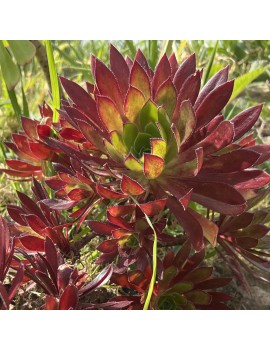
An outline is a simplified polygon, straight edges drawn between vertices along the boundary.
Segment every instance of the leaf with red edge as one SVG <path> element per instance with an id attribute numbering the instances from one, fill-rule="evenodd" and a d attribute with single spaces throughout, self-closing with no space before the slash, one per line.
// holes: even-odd
<path id="1" fill-rule="evenodd" d="M 163 199 L 156 200 L 142 204 L 139 205 L 141 210 L 148 216 L 153 216 L 157 215 L 161 212 L 162 212 L 166 204 L 167 200 L 167 198 L 163 198 Z"/>
<path id="2" fill-rule="evenodd" d="M 200 223 L 203 233 L 204 237 L 208 240 L 213 247 L 215 247 L 217 242 L 217 237 L 219 230 L 218 226 L 210 220 L 205 217 L 197 212 L 192 210 L 191 208 L 188 208 L 187 211 L 188 212 Z"/>
<path id="3" fill-rule="evenodd" d="M 39 138 L 43 138 L 48 137 L 52 134 L 52 129 L 47 125 L 46 124 L 42 125 L 38 124 L 40 125 L 37 125 L 37 131 Z"/>
<path id="4" fill-rule="evenodd" d="M 24 235 L 26 236 L 22 236 L 16 239 L 15 240 L 15 246 L 17 246 L 16 243 L 18 241 L 22 244 L 24 248 L 30 251 L 37 252 L 44 252 L 44 239 L 31 235 Z"/>
<path id="5" fill-rule="evenodd" d="M 51 209 L 60 211 L 61 210 L 67 210 L 73 208 L 76 203 L 76 201 L 55 199 L 47 199 L 40 201 Z"/>
<path id="6" fill-rule="evenodd" d="M 259 157 L 259 154 L 255 152 L 244 149 L 240 149 L 218 156 L 214 156 L 205 161 L 203 164 L 202 170 L 205 170 L 211 173 L 229 173 L 243 170 L 252 166 L 253 166 Z"/>
<path id="7" fill-rule="evenodd" d="M 204 246 L 204 240 L 203 231 L 201 226 L 197 220 L 189 213 L 183 209 L 182 205 L 174 198 L 173 197 L 169 197 L 167 201 L 167 205 L 168 207 L 173 213 L 180 224 L 184 229 L 187 234 L 190 241 L 192 245 L 196 251 L 200 251 Z"/>
<path id="8" fill-rule="evenodd" d="M 235 132 L 234 140 L 238 140 L 241 137 L 247 132 L 251 129 L 258 119 L 262 109 L 263 105 L 262 104 L 257 106 L 251 107 L 247 109 L 240 113 L 231 120 L 234 126 Z"/>
<path id="9" fill-rule="evenodd" d="M 135 210 L 136 206 L 135 204 L 130 204 L 126 205 L 114 206 L 108 207 L 108 211 L 112 216 L 117 217 L 121 217 L 130 214 Z"/>
<path id="10" fill-rule="evenodd" d="M 146 100 L 146 101 L 151 97 L 150 82 L 149 78 L 147 74 L 140 64 L 136 61 L 134 61 L 130 74 L 130 85 L 142 92 Z"/>
<path id="11" fill-rule="evenodd" d="M 101 244 L 97 246 L 97 250 L 101 251 L 102 253 L 106 253 L 117 252 L 118 250 L 118 239 L 109 239 L 111 240 L 106 240 L 101 243 Z"/>
<path id="12" fill-rule="evenodd" d="M 86 115 L 91 117 L 92 119 L 96 121 L 98 120 L 98 116 L 95 102 L 91 96 L 84 89 L 74 82 L 67 79 L 63 77 L 60 77 L 61 82 L 65 90 L 71 99 L 79 109 L 81 109 Z"/>
<path id="13" fill-rule="evenodd" d="M 118 82 L 119 87 L 123 98 L 125 97 L 128 89 L 129 83 L 129 69 L 127 64 L 125 60 L 118 50 L 111 44 L 110 45 L 110 67 Z"/>
<path id="14" fill-rule="evenodd" d="M 52 269 L 56 277 L 57 274 L 58 262 L 58 260 L 57 251 L 53 242 L 50 237 L 46 237 L 45 242 L 45 246 L 44 250 L 46 255 L 46 258 Z"/>
<path id="15" fill-rule="evenodd" d="M 123 192 L 123 193 L 136 196 L 139 195 L 143 194 L 145 191 L 145 189 L 136 181 L 124 174 L 122 178 L 121 185 L 121 189 Z"/>
<path id="16" fill-rule="evenodd" d="M 212 278 L 201 282 L 197 284 L 196 283 L 196 288 L 199 289 L 204 289 L 202 290 L 210 289 L 214 289 L 222 287 L 230 283 L 232 279 L 230 278 Z"/>
<path id="17" fill-rule="evenodd" d="M 193 191 L 192 188 L 187 187 L 184 185 L 178 182 L 173 180 L 174 179 L 169 179 L 169 180 L 161 184 L 161 186 L 165 191 L 169 191 L 182 205 L 185 210 L 188 206 L 191 199 L 192 191 Z"/>
<path id="18" fill-rule="evenodd" d="M 188 181 L 188 184 L 193 187 L 193 192 L 192 199 L 206 207 L 218 212 L 221 213 L 234 216 L 243 213 L 247 206 L 244 198 L 238 191 L 228 184 L 220 182 L 216 182 L 206 183 L 208 182 L 201 183 L 197 183 L 192 181 Z"/>
<path id="19" fill-rule="evenodd" d="M 227 66 L 221 70 L 211 77 L 201 91 L 194 107 L 195 107 L 196 110 L 198 107 L 203 101 L 214 89 L 223 84 L 227 82 L 228 78 L 228 76 L 229 66 Z"/>
<path id="20" fill-rule="evenodd" d="M 164 168 L 164 160 L 156 155 L 148 154 L 145 153 L 144 156 L 144 172 L 145 176 L 149 179 L 154 179 L 158 178 L 161 174 Z"/>
<path id="21" fill-rule="evenodd" d="M 100 117 L 109 132 L 116 130 L 117 131 L 121 134 L 123 133 L 123 122 L 121 116 L 116 107 L 116 106 L 113 101 L 109 98 L 105 96 L 98 96 L 97 99 L 97 106 L 99 114 Z"/>
<path id="22" fill-rule="evenodd" d="M 171 76 L 171 67 L 168 59 L 166 54 L 165 53 L 159 62 L 155 70 L 152 82 L 152 94 L 155 99 L 155 97 L 159 87 Z"/>
<path id="23" fill-rule="evenodd" d="M 124 107 L 125 114 L 129 121 L 134 123 L 137 119 L 141 110 L 145 103 L 145 98 L 142 92 L 136 88 L 132 86 L 129 89 L 127 94 L 125 98 Z"/>
<path id="24" fill-rule="evenodd" d="M 86 284 L 84 287 L 79 290 L 79 295 L 82 295 L 89 292 L 101 287 L 109 281 L 113 272 L 113 267 L 114 266 L 110 265 L 109 266 L 105 268 L 99 273 L 97 277 L 93 279 L 90 283 Z"/>
<path id="25" fill-rule="evenodd" d="M 181 89 L 184 83 L 188 77 L 195 73 L 196 67 L 196 58 L 194 53 L 193 55 L 189 56 L 179 67 L 174 77 L 173 82 L 178 92 Z"/>
<path id="26" fill-rule="evenodd" d="M 207 293 L 201 290 L 192 290 L 192 291 L 185 293 L 185 297 L 190 301 L 196 305 L 196 304 L 203 305 L 209 305 L 211 301 L 211 296 Z"/>
<path id="27" fill-rule="evenodd" d="M 47 227 L 47 224 L 42 221 L 39 217 L 33 214 L 26 214 L 28 215 L 24 215 L 24 217 L 26 220 L 28 224 L 32 230 L 39 234 L 41 234 L 42 230 Z"/>
<path id="28" fill-rule="evenodd" d="M 123 110 L 123 99 L 116 79 L 114 75 L 102 62 L 97 59 L 96 58 L 95 69 L 95 75 L 97 87 L 101 95 L 105 96 L 111 99 L 115 104 L 120 113 L 122 114 Z"/>
<path id="29" fill-rule="evenodd" d="M 198 107 L 196 110 L 197 124 L 196 128 L 200 128 L 205 125 L 213 118 L 218 115 L 228 102 L 233 91 L 234 81 L 229 81 L 219 86 L 209 93 Z"/>
<path id="30" fill-rule="evenodd" d="M 119 193 L 113 190 L 106 188 L 102 186 L 97 183 L 96 186 L 97 193 L 102 197 L 108 199 L 121 199 L 126 198 L 126 195 L 124 194 Z"/>
<path id="31" fill-rule="evenodd" d="M 12 300 L 15 296 L 23 280 L 24 274 L 24 268 L 22 264 L 17 271 L 17 272 L 14 277 L 12 281 L 11 285 L 8 292 L 9 301 L 13 301 Z"/>
<path id="32" fill-rule="evenodd" d="M 156 93 L 155 97 L 155 101 L 159 106 L 163 106 L 167 113 L 170 118 L 172 116 L 176 106 L 177 98 L 177 93 L 175 87 L 172 82 L 171 78 L 169 77 L 165 82 L 161 84 Z"/>
<path id="33" fill-rule="evenodd" d="M 83 135 L 83 134 L 73 128 L 68 127 L 66 128 L 62 128 L 62 129 L 59 134 L 63 139 L 80 143 L 86 140 L 85 139 Z"/>
<path id="34" fill-rule="evenodd" d="M 29 146 L 32 153 L 37 159 L 42 160 L 46 160 L 52 157 L 53 151 L 51 150 L 41 142 L 30 142 L 29 140 Z"/>
<path id="35" fill-rule="evenodd" d="M 193 74 L 187 78 L 179 92 L 177 100 L 177 106 L 180 106 L 183 101 L 188 100 L 192 103 L 192 106 L 194 104 L 196 100 L 199 93 L 201 82 L 201 75 L 199 71 L 198 71 L 194 74 Z"/>
<path id="36" fill-rule="evenodd" d="M 146 72 L 149 77 L 151 78 L 153 75 L 153 73 L 147 61 L 147 60 L 144 55 L 140 49 L 138 49 L 136 54 L 135 59 L 141 66 Z"/>
<path id="37" fill-rule="evenodd" d="M 178 64 L 175 53 L 174 52 L 170 55 L 169 60 L 169 61 L 171 69 L 171 78 L 173 79 L 178 69 Z"/>
<path id="38" fill-rule="evenodd" d="M 234 129 L 233 124 L 229 121 L 223 121 L 218 125 L 216 129 L 212 132 L 204 139 L 197 144 L 196 147 L 202 147 L 204 151 L 205 157 L 209 154 L 213 153 L 225 147 L 232 142 L 234 135 Z"/>
<path id="39" fill-rule="evenodd" d="M 60 298 L 59 303 L 59 308 L 60 310 L 64 310 L 75 309 L 78 303 L 78 291 L 77 287 L 72 284 L 69 284 L 65 289 Z"/>
<path id="40" fill-rule="evenodd" d="M 57 298 L 54 297 L 49 295 L 46 295 L 45 306 L 45 310 L 58 310 L 58 302 Z"/>
<path id="41" fill-rule="evenodd" d="M 36 166 L 20 160 L 6 160 L 6 164 L 11 168 L 15 170 L 24 171 L 36 171 L 40 170 L 40 166 Z"/>
<path id="42" fill-rule="evenodd" d="M 179 133 L 180 139 L 180 143 L 181 145 L 185 143 L 190 137 L 192 134 L 196 124 L 196 117 L 192 106 L 189 100 L 184 100 L 186 101 L 183 101 L 180 107 L 179 115 L 179 119 L 177 124 L 177 128 Z"/>
<path id="43" fill-rule="evenodd" d="M 95 232 L 99 234 L 106 235 L 111 235 L 113 230 L 115 230 L 117 227 L 114 225 L 110 223 L 106 222 L 107 223 L 97 221 L 89 220 L 88 219 L 85 223 Z"/>
<path id="44" fill-rule="evenodd" d="M 21 119 L 22 126 L 27 136 L 31 139 L 37 139 L 38 137 L 37 132 L 37 128 L 38 122 L 27 117 L 22 116 Z"/>

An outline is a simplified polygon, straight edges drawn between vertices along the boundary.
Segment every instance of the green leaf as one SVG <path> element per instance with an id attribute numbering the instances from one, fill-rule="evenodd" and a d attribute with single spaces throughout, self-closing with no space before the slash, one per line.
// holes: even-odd
<path id="1" fill-rule="evenodd" d="M 45 42 L 46 46 L 46 50 L 48 59 L 49 71 L 50 73 L 51 87 L 53 102 L 53 108 L 54 106 L 53 115 L 53 123 L 57 123 L 59 118 L 59 114 L 56 109 L 60 109 L 60 94 L 58 77 L 55 64 L 51 42 L 50 40 L 46 40 Z"/>
<path id="2" fill-rule="evenodd" d="M 150 101 L 148 101 L 144 106 L 141 111 L 140 114 L 140 121 L 141 129 L 144 130 L 144 129 L 150 122 L 154 122 L 154 123 L 158 121 L 158 110 L 156 106 Z"/>
<path id="3" fill-rule="evenodd" d="M 36 49 L 34 45 L 28 40 L 9 40 L 8 43 L 11 50 L 16 60 L 19 65 L 25 65 L 25 64 L 30 62 L 35 55 L 36 51 Z"/>
<path id="4" fill-rule="evenodd" d="M 229 101 L 229 102 L 236 98 L 249 84 L 263 73 L 268 69 L 267 65 L 266 67 L 259 68 L 254 70 L 239 77 L 235 79 L 234 87 L 232 95 Z"/>
<path id="5" fill-rule="evenodd" d="M 7 90 L 11 90 L 16 86 L 20 79 L 20 74 L 19 70 L 17 66 L 13 61 L 10 55 L 7 50 L 4 46 L 2 41 L 0 39 L 0 63 L 2 71 L 3 77 L 7 86 Z"/>
<path id="6" fill-rule="evenodd" d="M 166 52 L 167 56 L 171 56 L 170 55 L 172 52 L 172 46 L 174 41 L 172 40 L 165 40 L 162 42 L 162 46 L 159 59 L 161 59 Z"/>
<path id="7" fill-rule="evenodd" d="M 216 53 L 218 45 L 218 41 L 217 39 L 215 46 L 212 51 L 207 67 L 203 76 L 203 80 L 202 85 L 203 86 L 205 85 L 209 77 L 212 67 Z"/>
<path id="8" fill-rule="evenodd" d="M 133 146 L 138 133 L 138 129 L 137 129 L 136 125 L 129 123 L 128 123 L 124 125 L 123 132 L 123 139 L 124 143 L 128 150 L 129 152 L 132 146 Z"/>
<path id="9" fill-rule="evenodd" d="M 131 59 L 132 58 L 136 55 L 136 49 L 134 45 L 132 40 L 125 40 L 125 43 L 130 52 Z"/>

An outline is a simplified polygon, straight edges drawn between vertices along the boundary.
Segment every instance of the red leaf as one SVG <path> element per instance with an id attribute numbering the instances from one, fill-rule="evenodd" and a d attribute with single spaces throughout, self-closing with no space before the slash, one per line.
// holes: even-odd
<path id="1" fill-rule="evenodd" d="M 159 214 L 164 208 L 166 204 L 167 200 L 167 198 L 163 198 L 165 199 L 155 200 L 147 203 L 141 204 L 140 205 L 140 209 L 148 216 L 154 216 Z"/>
<path id="2" fill-rule="evenodd" d="M 200 88 L 201 80 L 201 76 L 199 71 L 196 72 L 196 73 L 188 77 L 184 83 L 179 93 L 177 100 L 177 106 L 180 106 L 183 101 L 186 100 L 190 100 L 191 104 L 193 105 L 197 98 Z"/>
<path id="3" fill-rule="evenodd" d="M 188 181 L 188 184 L 193 187 L 192 199 L 198 202 L 204 206 L 220 213 L 227 214 L 232 216 L 241 214 L 246 208 L 246 202 L 240 193 L 231 186 L 227 184 L 223 183 L 213 182 L 209 183 L 205 182 L 203 183 L 199 183 Z"/>
<path id="4" fill-rule="evenodd" d="M 108 253 L 115 252 L 115 254 L 118 250 L 118 239 L 110 239 L 112 240 L 107 240 L 103 241 L 100 245 L 97 246 L 97 250 L 101 251 L 103 253 Z"/>
<path id="5" fill-rule="evenodd" d="M 155 98 L 157 90 L 161 85 L 163 83 L 171 76 L 171 67 L 168 59 L 166 54 L 165 53 L 159 62 L 155 70 L 152 82 L 152 94 L 153 98 Z"/>
<path id="6" fill-rule="evenodd" d="M 142 92 L 146 100 L 147 100 L 151 97 L 150 82 L 149 78 L 146 72 L 145 71 L 137 61 L 134 61 L 130 74 L 130 85 Z"/>
<path id="7" fill-rule="evenodd" d="M 197 144 L 196 147 L 202 147 L 204 152 L 204 155 L 207 156 L 207 155 L 215 152 L 223 148 L 232 142 L 234 135 L 234 129 L 233 124 L 229 121 L 223 121 L 218 125 L 216 129 L 212 132 L 204 139 Z"/>
<path id="8" fill-rule="evenodd" d="M 96 185 L 96 189 L 99 195 L 104 198 L 109 199 L 119 199 L 126 198 L 126 195 L 124 194 L 119 193 L 113 190 L 106 188 L 102 186 L 97 183 Z"/>
<path id="9" fill-rule="evenodd" d="M 202 103 L 206 96 L 210 94 L 214 89 L 228 81 L 228 76 L 229 66 L 226 66 L 226 67 L 218 72 L 212 77 L 211 78 L 203 88 L 201 91 L 197 100 L 194 107 L 197 109 L 201 103 Z"/>
<path id="10" fill-rule="evenodd" d="M 200 224 L 198 222 L 191 214 L 184 210 L 182 206 L 175 198 L 171 197 L 169 197 L 167 201 L 167 205 L 169 208 L 174 214 L 176 218 L 184 229 L 187 234 L 192 245 L 196 251 L 200 251 L 204 246 L 204 240 L 203 231 Z"/>
<path id="11" fill-rule="evenodd" d="M 180 91 L 184 83 L 188 77 L 195 73 L 196 67 L 196 57 L 194 53 L 193 55 L 189 56 L 179 67 L 174 77 L 173 82 L 177 90 Z"/>
<path id="12" fill-rule="evenodd" d="M 259 154 L 255 152 L 244 149 L 240 149 L 218 156 L 214 156 L 208 160 L 203 163 L 202 170 L 213 173 L 228 173 L 243 170 L 252 166 L 256 162 L 259 157 Z"/>
<path id="13" fill-rule="evenodd" d="M 169 62 L 171 67 L 171 78 L 173 79 L 178 69 L 178 64 L 175 53 L 172 53 L 169 58 Z"/>
<path id="14" fill-rule="evenodd" d="M 121 189 L 123 192 L 123 193 L 136 196 L 139 195 L 143 194 L 145 191 L 145 189 L 136 181 L 132 179 L 126 175 L 123 175 L 121 183 Z"/>
<path id="15" fill-rule="evenodd" d="M 38 122 L 29 118 L 30 117 L 23 117 L 22 115 L 21 120 L 22 126 L 27 136 L 31 139 L 37 139 L 38 137 L 37 132 L 37 128 Z"/>
<path id="16" fill-rule="evenodd" d="M 105 223 L 97 221 L 89 220 L 85 222 L 93 231 L 99 234 L 106 235 L 110 235 L 112 234 L 112 230 L 114 230 L 117 228 L 116 226 L 112 224 L 107 222 Z"/>
<path id="17" fill-rule="evenodd" d="M 110 63 L 111 69 L 115 76 L 118 82 L 121 93 L 123 98 L 125 97 L 128 89 L 129 83 L 129 69 L 127 64 L 125 60 L 118 50 L 111 44 L 110 45 Z"/>
<path id="18" fill-rule="evenodd" d="M 59 308 L 60 310 L 64 310 L 75 309 L 77 305 L 78 301 L 78 291 L 76 287 L 72 284 L 71 284 L 67 286 L 64 291 L 60 298 L 59 304 Z"/>
<path id="19" fill-rule="evenodd" d="M 117 217 L 121 217 L 131 213 L 135 210 L 136 206 L 135 204 L 129 204 L 131 205 L 114 206 L 108 207 L 108 211 L 112 216 Z"/>
<path id="20" fill-rule="evenodd" d="M 263 105 L 262 104 L 257 106 L 251 107 L 247 109 L 240 113 L 231 120 L 234 126 L 235 132 L 234 140 L 238 140 L 241 137 L 252 128 L 252 127 L 258 119 L 262 109 Z"/>
<path id="21" fill-rule="evenodd" d="M 36 166 L 20 160 L 6 160 L 6 164 L 11 168 L 15 170 L 24 171 L 36 171 L 40 170 L 40 166 Z"/>
<path id="22" fill-rule="evenodd" d="M 114 102 L 121 114 L 123 113 L 123 99 L 116 79 L 113 73 L 100 61 L 96 59 L 95 72 L 96 83 L 100 94 L 109 98 Z"/>
<path id="23" fill-rule="evenodd" d="M 97 121 L 98 119 L 96 104 L 92 97 L 81 87 L 76 83 L 69 80 L 63 77 L 60 77 L 61 82 L 65 90 L 71 99 L 76 105 L 79 109 L 80 109 L 88 116 Z"/>
<path id="24" fill-rule="evenodd" d="M 57 199 L 47 199 L 40 201 L 51 209 L 60 211 L 61 210 L 67 210 L 73 208 L 76 203 L 76 201 L 63 200 Z"/>
<path id="25" fill-rule="evenodd" d="M 15 240 L 15 244 L 17 240 L 23 245 L 23 247 L 30 251 L 37 252 L 44 252 L 44 240 L 38 237 L 30 235 L 25 235 L 27 236 L 19 237 L 19 238 Z"/>
<path id="26" fill-rule="evenodd" d="M 218 115 L 228 102 L 231 96 L 233 89 L 234 81 L 229 81 L 219 86 L 210 92 L 196 109 L 197 124 L 196 128 L 200 128 L 205 125 L 213 118 Z"/>
<path id="27" fill-rule="evenodd" d="M 138 49 L 136 54 L 135 59 L 145 71 L 150 78 L 152 77 L 153 73 L 150 67 L 149 66 L 147 61 L 145 57 L 140 49 Z"/>
<path id="28" fill-rule="evenodd" d="M 89 283 L 82 288 L 79 292 L 80 295 L 87 293 L 96 289 L 102 286 L 108 282 L 111 277 L 112 273 L 113 273 L 113 269 L 112 265 L 109 265 L 109 266 L 102 270 L 102 272 L 95 278 Z"/>

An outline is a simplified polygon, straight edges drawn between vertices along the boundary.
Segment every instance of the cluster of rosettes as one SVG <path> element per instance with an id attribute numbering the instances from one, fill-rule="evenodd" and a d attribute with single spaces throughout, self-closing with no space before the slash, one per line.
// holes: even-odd
<path id="1" fill-rule="evenodd" d="M 23 132 L 13 135 L 13 143 L 6 143 L 18 156 L 20 160 L 7 160 L 7 165 L 12 169 L 4 170 L 8 175 L 29 179 L 45 179 L 46 184 L 54 191 L 55 199 L 50 199 L 44 187 L 35 180 L 34 187 L 35 199 L 18 194 L 23 207 L 9 206 L 9 214 L 15 222 L 10 226 L 17 247 L 29 253 L 43 252 L 47 236 L 67 256 L 73 249 L 69 236 L 69 227 L 75 223 L 78 231 L 83 224 L 89 226 L 94 233 L 105 239 L 96 247 L 101 253 L 97 264 L 115 263 L 111 281 L 142 294 L 129 299 L 117 298 L 100 307 L 116 306 L 128 308 L 140 308 L 148 290 L 151 273 L 151 262 L 153 242 L 153 233 L 144 216 L 150 216 L 157 234 L 158 246 L 163 247 L 181 245 L 188 240 L 176 256 L 170 251 L 163 260 L 159 260 L 159 275 L 151 302 L 152 308 L 219 308 L 227 298 L 220 293 L 210 293 L 199 290 L 220 287 L 226 280 L 218 282 L 211 277 L 210 268 L 189 266 L 189 260 L 200 256 L 199 266 L 204 258 L 204 249 L 208 241 L 214 248 L 217 244 L 238 263 L 240 255 L 259 268 L 267 269 L 267 252 L 261 253 L 262 239 L 267 235 L 269 218 L 268 214 L 246 212 L 252 203 L 268 194 L 260 190 L 270 182 L 270 176 L 258 166 L 270 158 L 270 145 L 258 145 L 251 130 L 259 117 L 263 105 L 251 107 L 227 121 L 221 112 L 229 102 L 235 81 L 228 81 L 228 66 L 218 72 L 201 88 L 202 71 L 196 69 L 195 54 L 188 57 L 180 66 L 173 53 L 169 58 L 164 54 L 153 72 L 140 49 L 133 61 L 123 56 L 111 45 L 109 68 L 95 57 L 90 58 L 94 84 L 86 83 L 87 90 L 62 76 L 61 81 L 69 100 L 63 100 L 58 123 L 52 123 L 52 110 L 45 104 L 41 109 L 42 119 L 41 123 L 22 117 Z M 167 220 L 172 214 L 184 232 L 182 236 L 174 237 L 166 232 Z M 92 210 L 102 203 L 107 207 L 107 221 L 88 220 Z M 178 258 L 190 246 L 198 253 L 180 262 Z M 212 219 L 197 211 L 194 201 L 213 213 Z M 44 170 L 48 165 L 48 161 L 53 164 L 55 175 L 48 177 Z M 71 221 L 67 223 L 60 213 L 68 209 Z"/>

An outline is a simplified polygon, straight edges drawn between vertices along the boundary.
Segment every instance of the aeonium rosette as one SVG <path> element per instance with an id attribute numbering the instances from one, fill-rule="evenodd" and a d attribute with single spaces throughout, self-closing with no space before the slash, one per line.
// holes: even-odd
<path id="1" fill-rule="evenodd" d="M 55 137 L 44 138 L 47 145 L 61 150 L 72 159 L 76 159 L 81 163 L 81 167 L 97 175 L 97 192 L 102 198 L 123 199 L 123 194 L 145 198 L 148 194 L 156 199 L 167 199 L 167 206 L 173 213 L 187 234 L 195 249 L 199 251 L 204 245 L 204 236 L 215 246 L 218 230 L 217 225 L 189 207 L 190 201 L 195 201 L 207 208 L 225 215 L 238 216 L 246 210 L 246 200 L 253 196 L 253 190 L 264 186 L 269 183 L 270 177 L 267 173 L 254 167 L 270 158 L 269 145 L 257 145 L 252 133 L 244 136 L 256 122 L 262 109 L 261 105 L 250 108 L 242 112 L 228 122 L 221 113 L 232 95 L 234 81 L 228 81 L 228 66 L 213 76 L 201 90 L 201 71 L 196 70 L 195 55 L 191 56 L 179 66 L 173 53 L 169 58 L 164 55 L 153 72 L 147 61 L 139 49 L 133 62 L 130 58 L 125 58 L 111 45 L 110 58 L 110 68 L 94 57 L 90 61 L 95 84 L 87 84 L 87 92 L 76 83 L 61 77 L 62 84 L 71 100 L 62 104 L 61 117 L 70 124 L 70 133 L 79 132 L 94 148 L 89 150 L 84 148 L 82 142 L 75 150 L 62 140 L 69 137 L 67 130 L 58 141 Z"/>

